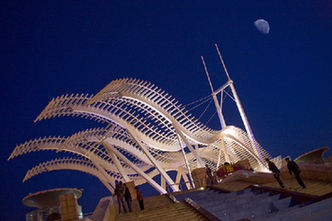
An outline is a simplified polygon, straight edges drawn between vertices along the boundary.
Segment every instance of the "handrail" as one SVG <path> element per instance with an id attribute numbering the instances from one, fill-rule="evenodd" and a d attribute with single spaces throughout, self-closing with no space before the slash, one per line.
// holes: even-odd
<path id="1" fill-rule="evenodd" d="M 325 194 L 321 196 L 320 195 L 318 199 L 317 202 L 320 201 L 327 199 L 331 197 L 332 197 L 332 192 Z"/>
<path id="2" fill-rule="evenodd" d="M 222 221 L 217 217 L 215 216 L 211 213 L 202 207 L 197 203 L 193 200 L 190 198 L 188 197 L 184 199 L 184 202 L 188 204 L 188 205 L 194 209 L 201 215 L 205 218 L 210 221 Z"/>
<path id="3" fill-rule="evenodd" d="M 174 195 L 173 195 L 169 193 L 166 194 L 170 200 L 174 203 L 179 203 L 179 202 Z"/>
<path id="4" fill-rule="evenodd" d="M 207 186 L 207 188 L 208 188 L 221 193 L 228 193 L 233 192 L 219 187 L 211 186 Z"/>

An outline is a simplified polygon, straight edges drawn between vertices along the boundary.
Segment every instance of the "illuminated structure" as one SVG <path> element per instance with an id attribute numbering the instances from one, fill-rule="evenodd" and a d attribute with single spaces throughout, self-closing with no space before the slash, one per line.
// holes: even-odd
<path id="1" fill-rule="evenodd" d="M 125 78 L 112 81 L 96 95 L 81 94 L 63 95 L 52 100 L 39 115 L 34 122 L 54 117 L 67 116 L 83 117 L 95 120 L 108 126 L 78 132 L 68 137 L 46 137 L 28 141 L 16 147 L 8 159 L 34 151 L 45 150 L 66 151 L 76 154 L 78 158 L 70 158 L 56 159 L 42 163 L 28 171 L 23 181 L 43 172 L 66 169 L 77 170 L 94 175 L 112 192 L 114 188 L 116 179 L 126 182 L 134 181 L 136 186 L 147 182 L 161 193 L 166 193 L 166 183 L 175 191 L 179 190 L 178 184 L 182 176 L 190 189 L 189 180 L 194 187 L 191 172 L 197 168 L 203 168 L 206 164 L 215 169 L 225 162 L 236 162 L 240 160 L 248 159 L 252 168 L 258 171 L 265 171 L 263 159 L 270 156 L 255 140 L 234 87 L 226 69 L 228 82 L 215 92 L 209 80 L 218 114 L 223 130 L 212 130 L 200 122 L 188 113 L 182 105 L 164 91 L 153 84 L 146 81 Z M 216 94 L 223 92 L 226 87 L 230 87 L 247 132 L 235 126 L 227 126 L 223 117 L 221 107 L 217 100 Z M 176 181 L 172 180 L 166 172 L 177 171 Z M 160 183 L 155 182 L 152 178 L 160 174 L 162 178 Z M 203 60 L 206 72 L 208 74 L 205 64 Z"/>

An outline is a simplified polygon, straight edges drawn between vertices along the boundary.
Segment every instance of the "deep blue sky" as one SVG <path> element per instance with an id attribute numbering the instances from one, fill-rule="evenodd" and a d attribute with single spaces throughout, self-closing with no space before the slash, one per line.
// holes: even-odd
<path id="1" fill-rule="evenodd" d="M 32 122 L 52 98 L 67 93 L 96 93 L 112 80 L 123 77 L 134 77 L 152 82 L 170 93 L 184 105 L 209 94 L 210 90 L 200 57 L 204 55 L 215 89 L 225 83 L 226 79 L 213 44 L 218 43 L 256 138 L 261 145 L 273 156 L 281 155 L 295 157 L 314 148 L 331 145 L 332 105 L 331 83 L 332 75 L 332 2 L 328 0 L 296 1 L 155 1 L 83 1 L 22 1 L 8 0 L 0 2 L 0 26 L 1 122 L 1 174 L 2 178 L 0 220 L 22 220 L 29 209 L 21 205 L 21 199 L 30 192 L 59 187 L 75 187 L 84 189 L 83 196 L 79 201 L 85 212 L 93 211 L 99 199 L 109 193 L 95 177 L 75 171 L 63 171 L 46 173 L 35 177 L 25 183 L 21 182 L 27 170 L 45 160 L 59 157 L 55 152 L 39 152 L 26 155 L 7 161 L 8 157 L 16 145 L 33 138 L 52 135 L 69 135 L 76 131 L 97 125 L 87 120 L 71 118 L 58 118 L 35 123 Z M 224 107 L 226 123 L 243 127 L 234 102 L 227 98 Z M 256 30 L 253 23 L 258 17 L 269 21 L 271 28 L 270 34 L 264 35 Z M 216 116 L 207 124 L 214 129 L 220 128 Z M 206 122 L 215 110 L 210 108 L 201 121 Z M 143 187 L 143 195 L 153 194 L 148 187 Z M 192 113 L 198 117 L 205 106 Z M 14 217 L 9 219 L 8 213 Z"/>

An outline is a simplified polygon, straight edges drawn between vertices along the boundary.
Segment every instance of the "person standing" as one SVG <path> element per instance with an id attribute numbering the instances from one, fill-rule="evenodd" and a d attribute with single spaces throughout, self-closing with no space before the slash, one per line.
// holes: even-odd
<path id="1" fill-rule="evenodd" d="M 124 199 L 123 199 L 125 191 L 124 188 L 122 181 L 120 181 L 119 184 L 117 184 L 114 192 L 117 197 L 118 204 L 119 210 L 119 215 L 121 212 L 121 206 L 123 207 L 124 213 L 127 213 L 126 207 L 125 206 Z"/>
<path id="2" fill-rule="evenodd" d="M 125 194 L 124 193 L 125 200 L 127 204 L 129 211 L 130 212 L 132 212 L 132 208 L 131 203 L 132 205 L 132 199 L 129 189 L 126 185 L 127 184 L 124 184 Z"/>
<path id="3" fill-rule="evenodd" d="M 137 196 L 137 200 L 139 201 L 139 205 L 141 210 L 144 210 L 144 204 L 143 197 L 140 191 L 137 186 L 135 188 Z"/>
<path id="4" fill-rule="evenodd" d="M 206 185 L 208 186 L 212 185 L 213 178 L 212 175 L 212 171 L 208 166 L 207 164 L 205 165 L 206 169 Z"/>
<path id="5" fill-rule="evenodd" d="M 298 166 L 294 161 L 291 161 L 288 157 L 286 158 L 285 158 L 290 175 L 292 175 L 292 171 L 294 174 L 296 179 L 300 186 L 302 186 L 302 188 L 306 188 L 306 187 L 300 176 L 300 173 L 301 171 Z"/>
<path id="6" fill-rule="evenodd" d="M 284 185 L 280 178 L 280 171 L 273 162 L 271 162 L 267 157 L 266 160 L 267 161 L 269 170 L 272 171 L 272 172 L 274 176 L 274 177 L 277 181 L 281 187 L 282 188 L 284 188 Z"/>

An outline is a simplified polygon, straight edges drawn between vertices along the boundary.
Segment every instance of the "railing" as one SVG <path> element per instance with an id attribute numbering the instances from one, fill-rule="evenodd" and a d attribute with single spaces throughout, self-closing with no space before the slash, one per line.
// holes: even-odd
<path id="1" fill-rule="evenodd" d="M 221 220 L 208 211 L 206 210 L 193 200 L 190 198 L 185 198 L 184 202 L 186 203 L 201 215 L 205 218 L 210 221 L 221 221 Z"/>
<path id="2" fill-rule="evenodd" d="M 222 193 L 230 193 L 231 191 L 221 188 L 213 186 L 207 186 L 207 188 L 208 188 L 215 191 Z"/>
<path id="3" fill-rule="evenodd" d="M 174 203 L 179 203 L 179 202 L 174 195 L 173 195 L 169 193 L 167 195 L 170 200 Z"/>

